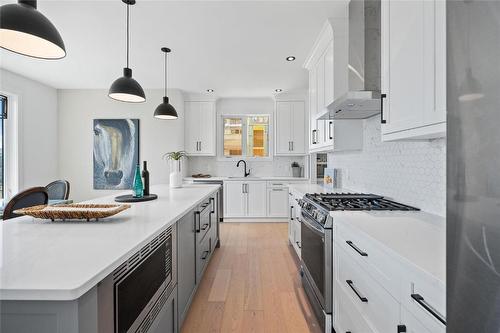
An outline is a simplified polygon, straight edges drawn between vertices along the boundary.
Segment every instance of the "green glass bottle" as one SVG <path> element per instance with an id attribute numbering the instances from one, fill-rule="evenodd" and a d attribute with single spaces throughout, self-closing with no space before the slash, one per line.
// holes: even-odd
<path id="1" fill-rule="evenodd" d="M 133 187 L 134 197 L 138 198 L 142 198 L 143 196 L 143 192 L 144 188 L 143 185 L 141 172 L 140 168 L 140 164 L 137 164 L 134 181 Z"/>

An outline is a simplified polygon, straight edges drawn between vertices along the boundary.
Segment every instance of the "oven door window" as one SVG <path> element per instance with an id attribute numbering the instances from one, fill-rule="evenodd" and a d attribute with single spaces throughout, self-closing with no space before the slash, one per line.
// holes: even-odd
<path id="1" fill-rule="evenodd" d="M 168 253 L 171 253 L 171 238 L 167 242 L 158 247 L 147 259 L 135 268 L 132 272 L 119 282 L 115 284 L 116 320 L 117 327 L 116 332 L 127 332 L 158 290 L 166 282 L 167 277 L 171 278 L 171 274 L 168 274 L 167 260 Z"/>
<path id="2" fill-rule="evenodd" d="M 324 299 L 324 278 L 325 264 L 324 241 L 324 234 L 320 234 L 316 231 L 309 228 L 306 223 L 301 223 L 301 244 L 302 242 L 301 254 L 302 260 L 314 281 L 314 282 Z"/>

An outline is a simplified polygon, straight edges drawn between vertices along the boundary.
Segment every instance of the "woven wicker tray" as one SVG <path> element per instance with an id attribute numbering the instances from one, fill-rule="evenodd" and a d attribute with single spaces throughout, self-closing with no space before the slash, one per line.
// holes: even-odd
<path id="1" fill-rule="evenodd" d="M 98 220 L 98 219 L 112 216 L 131 207 L 130 205 L 122 204 L 60 204 L 58 205 L 40 205 L 21 209 L 14 211 L 15 214 L 22 215 L 28 215 L 36 218 L 56 220 L 85 220 L 89 221 L 92 219 Z"/>

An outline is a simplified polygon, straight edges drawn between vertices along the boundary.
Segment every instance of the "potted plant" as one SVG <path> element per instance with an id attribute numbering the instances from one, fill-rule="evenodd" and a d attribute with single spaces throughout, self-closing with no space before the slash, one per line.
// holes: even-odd
<path id="1" fill-rule="evenodd" d="M 170 152 L 162 156 L 169 161 L 170 173 L 170 187 L 175 188 L 182 187 L 182 168 L 181 159 L 187 156 L 185 151 L 176 151 Z"/>

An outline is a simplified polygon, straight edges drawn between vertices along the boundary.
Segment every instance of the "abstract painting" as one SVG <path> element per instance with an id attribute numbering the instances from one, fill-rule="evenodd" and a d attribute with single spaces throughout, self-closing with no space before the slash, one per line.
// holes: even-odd
<path id="1" fill-rule="evenodd" d="M 93 179 L 94 189 L 120 190 L 125 189 L 132 189 L 136 166 L 139 162 L 139 119 L 94 119 L 93 129 L 94 135 L 93 160 Z"/>

